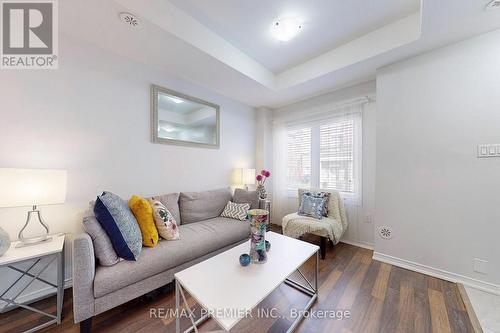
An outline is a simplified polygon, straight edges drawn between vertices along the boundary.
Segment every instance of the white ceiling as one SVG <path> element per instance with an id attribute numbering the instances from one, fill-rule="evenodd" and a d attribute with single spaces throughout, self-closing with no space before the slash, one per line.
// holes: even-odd
<path id="1" fill-rule="evenodd" d="M 420 0 L 379 0 L 375 1 L 357 0 L 292 0 L 255 1 L 239 0 L 169 0 L 176 6 L 188 14 L 257 61 L 273 73 L 277 73 L 324 53 L 358 37 L 418 11 L 420 4 Z M 270 32 L 271 24 L 275 18 L 283 16 L 295 16 L 303 20 L 302 30 L 297 37 L 288 42 L 280 42 L 274 39 Z"/>
<path id="2" fill-rule="evenodd" d="M 67 0 L 59 2 L 61 33 L 80 38 L 112 52 L 170 73 L 252 106 L 279 106 L 326 92 L 373 79 L 378 68 L 399 60 L 500 27 L 500 10 L 484 11 L 487 0 L 422 0 L 421 6 L 410 0 L 380 0 L 376 1 L 344 0 L 285 1 L 207 0 Z M 289 44 L 270 41 L 264 25 L 280 13 L 300 9 L 307 21 L 299 36 Z M 118 18 L 118 12 L 129 11 L 141 17 L 141 26 L 134 28 L 122 24 Z M 416 9 L 415 13 L 404 16 Z"/>

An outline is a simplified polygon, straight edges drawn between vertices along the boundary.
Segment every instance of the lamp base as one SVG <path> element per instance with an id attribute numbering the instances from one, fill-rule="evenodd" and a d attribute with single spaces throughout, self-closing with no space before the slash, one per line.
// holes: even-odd
<path id="1" fill-rule="evenodd" d="M 51 237 L 41 236 L 43 237 L 38 237 L 26 239 L 23 240 L 18 242 L 15 247 L 15 248 L 19 248 L 26 247 L 43 243 L 46 243 L 52 241 L 52 237 Z"/>
<path id="2" fill-rule="evenodd" d="M 40 211 L 38 210 L 36 205 L 34 205 L 32 210 L 28 211 L 28 215 L 25 224 L 18 234 L 19 242 L 16 246 L 16 248 L 21 247 L 33 245 L 52 240 L 52 238 L 48 237 L 49 229 L 48 225 L 46 225 L 41 217 Z M 23 234 L 24 231 L 28 225 L 33 215 L 34 215 L 38 218 L 38 222 L 44 227 L 46 231 L 44 235 L 37 237 L 29 238 L 25 238 Z"/>

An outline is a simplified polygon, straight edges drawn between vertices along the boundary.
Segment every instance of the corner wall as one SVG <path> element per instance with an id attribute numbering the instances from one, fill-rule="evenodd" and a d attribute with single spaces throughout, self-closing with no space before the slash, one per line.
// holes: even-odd
<path id="1" fill-rule="evenodd" d="M 500 31 L 496 31 L 383 68 L 377 75 L 376 204 L 376 226 L 386 225 L 393 228 L 394 237 L 387 241 L 375 235 L 375 258 L 499 293 L 500 286 L 500 158 L 477 158 L 476 145 L 483 143 L 500 143 Z M 474 257 L 488 261 L 487 274 L 481 274 L 473 271 Z"/>

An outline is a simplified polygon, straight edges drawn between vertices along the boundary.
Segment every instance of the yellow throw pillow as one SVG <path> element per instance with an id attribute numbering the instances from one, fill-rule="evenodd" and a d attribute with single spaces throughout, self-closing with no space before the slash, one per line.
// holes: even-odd
<path id="1" fill-rule="evenodd" d="M 159 236 L 153 217 L 153 210 L 149 201 L 139 196 L 135 195 L 131 197 L 128 203 L 129 206 L 137 220 L 141 231 L 143 245 L 149 247 L 154 247 L 158 244 Z"/>

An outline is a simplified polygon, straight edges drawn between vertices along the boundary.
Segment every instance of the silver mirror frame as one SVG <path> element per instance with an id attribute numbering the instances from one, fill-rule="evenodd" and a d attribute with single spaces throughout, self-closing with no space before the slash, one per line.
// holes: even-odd
<path id="1" fill-rule="evenodd" d="M 150 90 L 150 102 L 151 134 L 152 143 L 175 145 L 219 149 L 220 147 L 220 106 L 191 96 L 187 95 L 156 85 L 152 84 Z M 214 108 L 216 111 L 216 144 L 193 142 L 162 138 L 158 136 L 158 93 L 163 93 L 181 98 L 190 101 L 208 106 Z"/>

